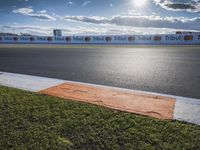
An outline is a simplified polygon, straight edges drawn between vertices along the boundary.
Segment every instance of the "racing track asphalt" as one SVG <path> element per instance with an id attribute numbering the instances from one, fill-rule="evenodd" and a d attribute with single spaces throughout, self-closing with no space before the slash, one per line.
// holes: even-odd
<path id="1" fill-rule="evenodd" d="M 33 75 L 76 81 L 98 84 L 117 87 L 160 93 L 195 98 L 200 98 L 200 46 L 165 46 L 161 47 L 149 46 L 147 47 L 117 48 L 112 47 L 108 48 L 103 47 L 101 48 L 59 48 L 50 48 L 46 47 L 40 48 L 20 47 L 0 48 L 0 71 Z"/>

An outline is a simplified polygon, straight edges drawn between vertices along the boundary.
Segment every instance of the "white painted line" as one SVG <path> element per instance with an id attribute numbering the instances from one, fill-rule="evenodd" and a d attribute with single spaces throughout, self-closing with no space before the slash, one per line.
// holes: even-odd
<path id="1" fill-rule="evenodd" d="M 0 85 L 16 88 L 24 90 L 33 92 L 37 92 L 48 88 L 51 87 L 61 84 L 65 82 L 64 80 L 52 79 L 43 77 L 39 77 L 28 75 L 18 74 L 12 73 L 0 72 Z"/>
<path id="2" fill-rule="evenodd" d="M 0 72 L 0 85 L 16 88 L 33 92 L 38 92 L 45 89 L 56 86 L 61 84 L 66 83 L 80 84 L 89 86 L 105 88 L 127 92 L 135 92 L 143 94 L 151 94 L 157 96 L 162 96 L 174 98 L 176 100 L 176 104 L 174 110 L 174 117 L 173 117 L 175 120 L 184 121 L 195 124 L 200 125 L 200 99 L 189 98 L 171 95 L 143 91 L 135 90 L 128 89 L 115 87 L 100 85 L 87 83 L 72 81 L 63 80 L 44 77 L 40 77 L 36 76 L 19 74 L 3 72 Z"/>

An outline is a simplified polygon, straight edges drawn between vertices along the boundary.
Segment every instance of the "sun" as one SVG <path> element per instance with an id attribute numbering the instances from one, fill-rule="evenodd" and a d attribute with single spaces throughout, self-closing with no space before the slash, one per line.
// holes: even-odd
<path id="1" fill-rule="evenodd" d="M 147 1 L 148 0 L 133 0 L 133 3 L 135 7 L 142 7 L 146 5 Z"/>

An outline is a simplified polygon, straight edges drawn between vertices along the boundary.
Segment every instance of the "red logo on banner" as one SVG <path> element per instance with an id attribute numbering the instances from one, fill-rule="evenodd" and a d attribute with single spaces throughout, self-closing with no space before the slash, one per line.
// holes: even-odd
<path id="1" fill-rule="evenodd" d="M 52 37 L 47 37 L 47 38 L 48 41 L 52 41 L 53 40 Z"/>
<path id="2" fill-rule="evenodd" d="M 176 34 L 182 34 L 182 32 L 181 31 L 177 31 Z"/>
<path id="3" fill-rule="evenodd" d="M 154 41 L 161 41 L 162 39 L 162 37 L 160 36 L 155 36 L 154 39 Z"/>
<path id="4" fill-rule="evenodd" d="M 64 39 L 68 42 L 72 41 L 71 40 L 71 37 L 67 37 Z"/>
<path id="5" fill-rule="evenodd" d="M 135 37 L 134 36 L 130 36 L 129 38 L 128 36 L 128 41 L 130 42 L 135 41 Z"/>
<path id="6" fill-rule="evenodd" d="M 30 41 L 35 41 L 35 38 L 34 37 L 30 37 Z"/>
<path id="7" fill-rule="evenodd" d="M 184 35 L 184 40 L 187 41 L 192 41 L 193 40 L 193 36 L 191 35 L 186 35 L 185 37 Z"/>
<path id="8" fill-rule="evenodd" d="M 88 42 L 92 41 L 91 40 L 91 38 L 89 37 L 85 37 L 85 41 Z"/>
<path id="9" fill-rule="evenodd" d="M 112 40 L 112 37 L 106 37 L 106 41 L 109 42 L 113 41 Z"/>
<path id="10" fill-rule="evenodd" d="M 18 37 L 14 37 L 13 39 L 14 41 L 18 41 Z"/>

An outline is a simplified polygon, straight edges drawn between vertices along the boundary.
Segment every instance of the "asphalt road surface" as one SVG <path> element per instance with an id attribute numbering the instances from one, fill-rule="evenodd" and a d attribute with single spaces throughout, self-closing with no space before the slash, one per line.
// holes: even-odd
<path id="1" fill-rule="evenodd" d="M 77 81 L 78 81 L 125 88 L 137 90 L 141 90 L 175 95 L 196 98 L 200 98 L 200 47 L 196 46 L 171 46 L 167 47 L 146 47 L 124 48 L 52 48 L 0 48 L 0 71 L 16 73 L 20 73 L 34 75 Z"/>

